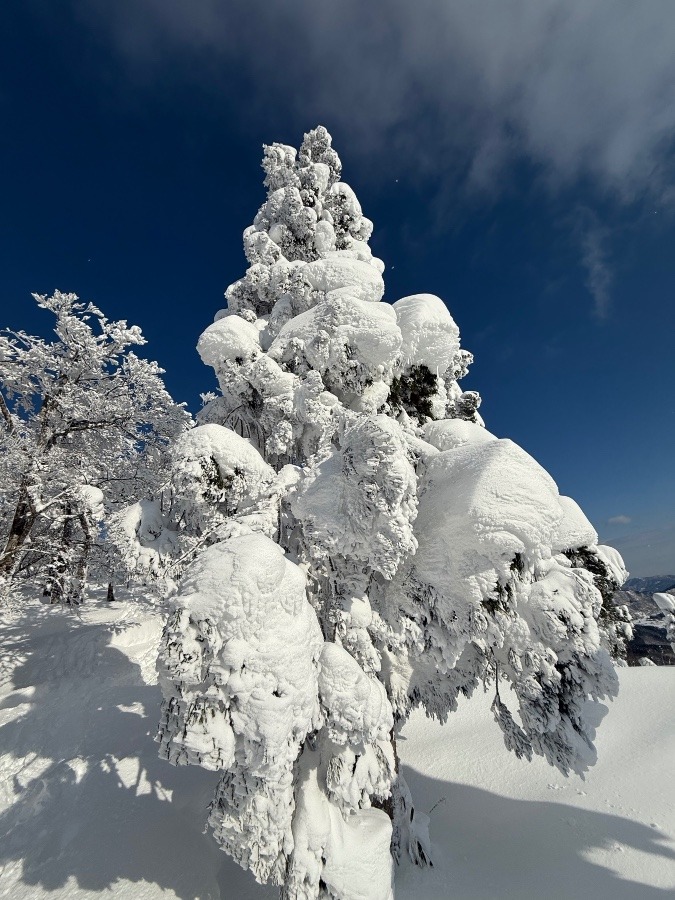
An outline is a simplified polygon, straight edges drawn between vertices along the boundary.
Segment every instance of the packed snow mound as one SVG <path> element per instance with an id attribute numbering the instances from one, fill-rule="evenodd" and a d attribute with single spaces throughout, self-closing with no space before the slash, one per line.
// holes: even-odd
<path id="1" fill-rule="evenodd" d="M 334 895 L 342 900 L 394 900 L 394 879 L 393 862 L 388 852 L 390 847 L 392 830 L 391 821 L 383 810 L 373 808 L 360 810 L 346 818 L 332 806 L 330 838 L 327 845 L 327 857 L 322 878 Z"/>
<path id="2" fill-rule="evenodd" d="M 459 330 L 442 300 L 437 296 L 429 294 L 415 294 L 396 301 L 393 305 L 403 338 L 402 349 L 403 366 L 425 365 L 435 374 L 442 375 L 452 365 L 460 347 Z"/>
<path id="3" fill-rule="evenodd" d="M 419 510 L 415 529 L 420 545 L 415 558 L 415 566 L 421 578 L 433 584 L 446 582 L 449 571 L 464 578 L 493 567 L 499 573 L 505 572 L 517 553 L 537 554 L 541 548 L 550 547 L 552 538 L 563 517 L 556 485 L 548 473 L 530 456 L 510 440 L 502 439 L 480 444 L 467 444 L 455 450 L 442 452 L 429 459 L 419 496 Z"/>
<path id="4" fill-rule="evenodd" d="M 384 294 L 384 282 L 381 274 L 376 267 L 368 262 L 347 256 L 338 251 L 328 253 L 325 257 L 307 264 L 303 269 L 303 275 L 315 290 L 322 291 L 327 295 L 333 296 L 337 293 L 342 296 L 347 296 L 366 302 L 379 302 Z"/>
<path id="5" fill-rule="evenodd" d="M 596 545 L 598 540 L 597 533 L 579 506 L 572 498 L 562 495 L 558 498 L 563 512 L 563 517 L 553 539 L 552 548 L 553 552 Z"/>
<path id="6" fill-rule="evenodd" d="M 250 505 L 266 494 L 275 477 L 275 473 L 251 443 L 228 428 L 217 424 L 198 425 L 177 439 L 172 450 L 174 482 L 178 496 L 191 502 L 196 506 L 221 502 L 227 506 L 227 512 L 232 514 Z"/>
<path id="7" fill-rule="evenodd" d="M 285 629 L 306 622 L 310 632 L 315 631 L 316 617 L 305 596 L 306 577 L 303 570 L 288 559 L 279 545 L 260 533 L 245 533 L 206 548 L 188 569 L 181 582 L 181 592 L 173 602 L 176 609 L 187 611 L 191 619 L 201 622 L 208 620 L 216 631 L 222 644 L 240 640 L 250 641 L 252 647 L 263 647 L 266 641 L 275 644 L 273 620 Z M 280 633 L 277 641 L 283 650 L 297 652 L 300 647 L 285 647 Z M 232 664 L 235 669 L 241 669 L 240 646 Z M 289 671 L 293 672 L 298 667 L 290 664 Z M 228 659 L 234 650 L 228 649 Z"/>
<path id="8" fill-rule="evenodd" d="M 440 451 L 453 450 L 468 444 L 485 443 L 496 440 L 496 436 L 492 434 L 484 427 L 475 423 L 461 419 L 445 419 L 426 423 L 423 428 L 422 433 L 424 440 Z"/>
<path id="9" fill-rule="evenodd" d="M 337 743 L 363 744 L 378 740 L 386 740 L 393 726 L 393 713 L 382 683 L 366 675 L 356 660 L 344 649 L 336 643 L 326 642 L 321 653 L 318 685 L 321 703 L 325 713 L 330 738 Z"/>
<path id="10" fill-rule="evenodd" d="M 217 371 L 226 362 L 247 362 L 255 358 L 261 351 L 258 329 L 251 323 L 236 315 L 226 315 L 218 319 L 204 330 L 198 341 L 197 350 L 203 362 Z"/>
<path id="11" fill-rule="evenodd" d="M 360 394 L 373 380 L 381 381 L 393 370 L 401 344 L 401 336 L 392 307 L 383 303 L 373 303 L 345 296 L 330 298 L 295 317 L 285 324 L 269 349 L 270 357 L 300 370 L 310 368 L 320 373 L 328 389 L 342 399 L 349 394 Z"/>

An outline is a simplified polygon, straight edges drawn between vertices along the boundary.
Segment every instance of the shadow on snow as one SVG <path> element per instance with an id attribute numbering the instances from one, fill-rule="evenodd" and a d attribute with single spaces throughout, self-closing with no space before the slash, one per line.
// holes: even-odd
<path id="1" fill-rule="evenodd" d="M 2 728 L 3 774 L 12 778 L 15 800 L 0 817 L 0 858 L 5 878 L 50 892 L 63 888 L 72 877 L 80 888 L 92 892 L 109 890 L 123 880 L 173 892 L 180 899 L 277 897 L 276 889 L 257 886 L 251 877 L 232 863 L 202 831 L 218 775 L 193 767 L 175 768 L 157 757 L 153 737 L 159 709 L 159 688 L 143 683 L 140 667 L 110 643 L 110 623 L 86 624 L 72 617 L 57 624 L 58 611 L 50 610 L 35 622 L 25 621 L 7 629 L 0 670 L 13 684 L 0 709 L 16 708 L 19 715 Z M 585 856 L 592 848 L 629 848 L 654 856 L 654 866 L 675 855 L 660 832 L 628 819 L 555 803 L 508 799 L 477 788 L 434 780 L 411 769 L 405 773 L 420 808 L 428 809 L 441 798 L 447 798 L 431 815 L 436 867 L 422 871 L 403 865 L 397 874 L 397 900 L 439 900 L 446 897 L 479 900 L 545 896 L 550 900 L 591 897 L 595 900 L 662 900 L 669 891 L 625 880 Z"/>

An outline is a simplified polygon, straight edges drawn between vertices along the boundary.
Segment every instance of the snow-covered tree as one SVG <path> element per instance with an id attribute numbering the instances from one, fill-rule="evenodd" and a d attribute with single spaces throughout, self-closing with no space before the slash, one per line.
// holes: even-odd
<path id="1" fill-rule="evenodd" d="M 671 594 L 667 593 L 658 592 L 653 594 L 653 598 L 660 610 L 663 612 L 666 626 L 666 638 L 675 653 L 675 599 Z"/>
<path id="2" fill-rule="evenodd" d="M 602 625 L 604 588 L 626 576 L 618 553 L 597 546 L 597 534 L 574 501 L 560 495 L 550 476 L 520 448 L 487 432 L 478 413 L 480 396 L 459 386 L 472 360 L 443 301 L 425 293 L 384 304 L 383 266 L 367 245 L 372 228 L 349 185 L 340 181 L 341 166 L 325 127 L 307 133 L 299 151 L 277 143 L 264 149 L 267 198 L 243 239 L 249 268 L 226 292 L 227 304 L 199 339 L 198 353 L 215 372 L 221 392 L 209 396 L 200 417 L 198 452 L 186 455 L 185 509 L 213 543 L 188 567 L 164 634 L 159 664 L 164 700 L 159 736 L 162 755 L 175 764 L 194 763 L 222 773 L 208 819 L 219 844 L 259 880 L 278 883 L 284 898 L 391 898 L 393 860 L 407 852 L 416 863 L 429 862 L 428 818 L 417 812 L 397 764 L 396 735 L 416 705 L 442 720 L 480 684 L 493 685 L 493 714 L 508 747 L 521 756 L 543 755 L 563 772 L 582 772 L 594 761 L 592 702 L 616 694 L 617 681 L 606 646 L 621 634 Z"/>
<path id="3" fill-rule="evenodd" d="M 3 430 L 0 448 L 3 468 L 11 469 L 11 478 L 2 482 L 3 549 L 0 555 L 0 578 L 6 585 L 19 570 L 27 570 L 35 577 L 42 577 L 53 601 L 77 603 L 81 600 L 92 549 L 101 545 L 99 524 L 104 515 L 136 498 L 150 497 L 155 491 L 169 443 L 189 424 L 189 416 L 166 392 L 158 365 L 138 357 L 131 348 L 145 343 L 139 328 L 123 321 L 111 322 L 95 306 L 78 302 L 77 296 L 56 291 L 52 297 L 34 295 L 39 306 L 55 315 L 55 340 L 50 341 L 22 332 L 3 331 L 0 335 L 0 408 Z"/>

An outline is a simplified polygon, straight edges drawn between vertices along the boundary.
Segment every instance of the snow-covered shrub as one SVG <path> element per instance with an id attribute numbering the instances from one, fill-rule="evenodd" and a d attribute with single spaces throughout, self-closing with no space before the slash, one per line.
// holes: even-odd
<path id="1" fill-rule="evenodd" d="M 324 127 L 308 132 L 299 152 L 278 143 L 264 149 L 267 199 L 243 237 L 249 270 L 225 292 L 228 304 L 201 336 L 198 352 L 215 373 L 221 393 L 208 396 L 198 427 L 181 441 L 183 462 L 175 472 L 176 491 L 202 531 L 211 527 L 213 544 L 193 562 L 180 587 L 163 640 L 159 670 L 165 699 L 159 737 L 163 754 L 174 763 L 196 763 L 222 772 L 209 819 L 219 844 L 259 879 L 278 882 L 286 899 L 386 900 L 392 896 L 392 858 L 407 853 L 417 863 L 429 862 L 428 817 L 418 812 L 397 766 L 396 734 L 416 705 L 443 720 L 481 682 L 494 688 L 493 713 L 508 747 L 520 756 L 543 755 L 563 772 L 583 772 L 594 760 L 595 701 L 616 694 L 617 682 L 608 651 L 624 632 L 604 619 L 603 593 L 626 576 L 620 558 L 597 544 L 597 535 L 574 502 L 560 495 L 551 477 L 521 448 L 486 431 L 478 414 L 479 394 L 459 387 L 473 357 L 460 347 L 459 330 L 442 300 L 426 293 L 383 304 L 382 264 L 367 247 L 372 226 L 341 174 L 341 166 Z M 215 448 L 227 447 L 225 466 Z"/>

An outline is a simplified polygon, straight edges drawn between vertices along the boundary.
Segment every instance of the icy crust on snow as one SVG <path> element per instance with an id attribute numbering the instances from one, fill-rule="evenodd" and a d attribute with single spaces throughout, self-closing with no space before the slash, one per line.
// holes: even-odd
<path id="1" fill-rule="evenodd" d="M 402 357 L 404 366 L 425 365 L 435 374 L 442 375 L 452 366 L 460 347 L 459 330 L 443 301 L 437 296 L 429 294 L 415 294 L 396 301 L 393 306 L 402 335 Z"/>
<path id="2" fill-rule="evenodd" d="M 370 383 L 391 377 L 401 344 L 401 336 L 392 307 L 383 303 L 372 303 L 346 295 L 330 298 L 291 320 L 284 326 L 270 348 L 269 355 L 292 371 L 303 372 L 312 369 L 320 373 L 326 387 L 344 402 L 349 403 L 353 395 L 360 395 Z"/>
<path id="3" fill-rule="evenodd" d="M 262 534 L 243 534 L 207 548 L 187 571 L 164 633 L 158 664 L 159 680 L 165 697 L 159 731 L 160 754 L 175 764 L 198 764 L 205 768 L 224 771 L 209 818 L 217 840 L 243 867 L 251 868 L 258 880 L 280 880 L 292 845 L 293 765 L 307 733 L 319 725 L 317 670 L 323 642 L 315 613 L 306 599 L 304 571 L 286 559 L 281 548 Z"/>
<path id="4" fill-rule="evenodd" d="M 421 430 L 424 440 L 440 451 L 452 450 L 468 444 L 481 443 L 497 440 L 497 438 L 484 427 L 473 422 L 460 419 L 445 419 L 426 423 Z"/>

